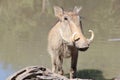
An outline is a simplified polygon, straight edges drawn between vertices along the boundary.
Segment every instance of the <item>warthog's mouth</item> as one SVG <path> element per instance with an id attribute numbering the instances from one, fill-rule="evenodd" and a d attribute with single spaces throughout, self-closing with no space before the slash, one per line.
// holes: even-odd
<path id="1" fill-rule="evenodd" d="M 84 47 L 86 48 L 78 48 L 78 50 L 82 51 L 86 51 L 89 47 Z"/>

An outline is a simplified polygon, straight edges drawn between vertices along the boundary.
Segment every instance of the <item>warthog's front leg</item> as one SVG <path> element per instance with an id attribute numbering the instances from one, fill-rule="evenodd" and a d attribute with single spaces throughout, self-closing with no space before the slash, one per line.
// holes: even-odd
<path id="1" fill-rule="evenodd" d="M 52 72 L 54 72 L 55 73 L 57 68 L 56 61 L 56 57 L 53 55 L 51 55 L 52 65 Z"/>
<path id="2" fill-rule="evenodd" d="M 57 59 L 56 63 L 57 65 L 58 74 L 59 74 L 63 75 L 64 73 L 63 68 L 62 70 L 63 58 L 62 56 L 58 56 Z"/>
<path id="3" fill-rule="evenodd" d="M 52 64 L 52 72 L 61 74 L 62 76 L 64 73 L 62 67 L 63 62 L 63 58 L 58 55 L 57 56 L 53 55 L 51 56 Z"/>
<path id="4" fill-rule="evenodd" d="M 78 56 L 78 50 L 77 52 L 76 48 L 72 54 L 71 59 L 71 65 L 70 76 L 71 80 L 72 78 L 76 78 L 76 74 L 77 68 L 76 69 Z"/>

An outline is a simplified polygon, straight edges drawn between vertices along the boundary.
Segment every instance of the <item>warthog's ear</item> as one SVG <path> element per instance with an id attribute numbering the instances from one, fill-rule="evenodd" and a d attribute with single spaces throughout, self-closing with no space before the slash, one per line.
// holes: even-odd
<path id="1" fill-rule="evenodd" d="M 80 10 L 81 12 L 82 7 L 79 7 L 75 6 L 73 10 L 73 12 L 76 12 L 74 13 L 79 14 Z"/>
<path id="2" fill-rule="evenodd" d="M 61 18 L 61 17 L 63 14 L 63 9 L 61 7 L 55 6 L 54 7 L 54 12 L 56 17 Z"/>

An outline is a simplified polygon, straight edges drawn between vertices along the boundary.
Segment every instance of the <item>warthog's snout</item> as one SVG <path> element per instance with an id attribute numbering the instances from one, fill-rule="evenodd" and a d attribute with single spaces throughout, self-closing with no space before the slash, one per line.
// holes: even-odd
<path id="1" fill-rule="evenodd" d="M 84 41 L 82 42 L 82 40 L 79 40 L 75 42 L 75 45 L 79 51 L 80 50 L 80 51 L 86 51 L 89 48 L 89 44 L 88 41 Z M 82 42 L 82 43 L 81 42 Z"/>
<path id="2" fill-rule="evenodd" d="M 91 38 L 90 39 L 86 39 L 83 35 L 83 33 L 81 37 L 81 34 L 76 34 L 72 35 L 75 37 L 73 37 L 75 45 L 76 46 L 78 50 L 82 51 L 86 51 L 89 47 L 90 43 L 93 41 L 94 37 L 94 32 L 91 30 L 88 31 L 91 33 Z"/>

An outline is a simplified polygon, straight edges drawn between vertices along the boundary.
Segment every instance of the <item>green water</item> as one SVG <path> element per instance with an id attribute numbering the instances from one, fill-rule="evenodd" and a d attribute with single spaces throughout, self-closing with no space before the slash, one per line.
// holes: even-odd
<path id="1" fill-rule="evenodd" d="M 51 68 L 51 61 L 47 51 L 47 36 L 48 32 L 55 23 L 57 19 L 55 17 L 53 13 L 53 6 L 57 5 L 62 7 L 66 10 L 71 10 L 76 6 L 82 6 L 83 8 L 81 11 L 80 15 L 82 16 L 83 26 L 84 33 L 87 38 L 91 35 L 88 33 L 89 28 L 93 30 L 95 34 L 95 38 L 89 49 L 85 52 L 79 53 L 78 65 L 77 66 L 78 70 L 78 74 L 77 77 L 84 78 L 91 78 L 97 80 L 102 80 L 111 79 L 119 75 L 120 75 L 120 57 L 120 40 L 119 42 L 120 34 L 120 1 L 118 0 L 65 0 L 45 0 L 45 8 L 42 8 L 43 4 L 42 0 L 0 0 L 0 80 L 3 80 L 11 74 L 18 70 L 27 66 L 36 65 L 42 65 L 46 67 Z M 70 59 L 65 59 L 64 61 L 64 65 L 63 66 L 65 71 L 65 75 L 69 73 L 70 62 Z M 117 39 L 115 38 L 119 39 L 116 41 L 109 41 L 109 39 Z"/>

